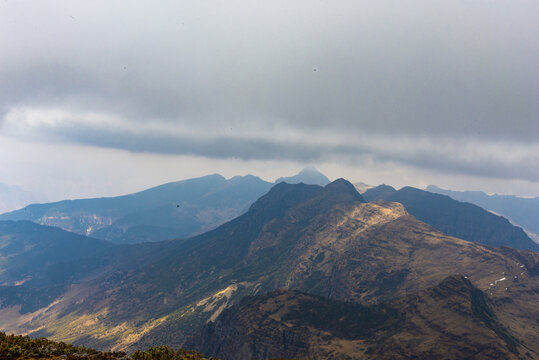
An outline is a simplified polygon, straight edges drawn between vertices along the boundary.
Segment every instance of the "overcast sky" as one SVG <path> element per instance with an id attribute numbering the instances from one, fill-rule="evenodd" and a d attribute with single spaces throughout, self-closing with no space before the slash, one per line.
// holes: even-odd
<path id="1" fill-rule="evenodd" d="M 425 186 L 432 183 L 447 188 L 539 196 L 539 2 L 506 0 L 364 0 L 343 1 L 328 0 L 120 1 L 48 1 L 0 0 L 0 181 L 43 193 L 53 199 L 123 194 L 168 181 L 215 173 L 231 176 L 251 173 L 272 181 L 281 176 L 293 174 L 305 166 L 315 165 L 329 177 L 378 184 Z"/>

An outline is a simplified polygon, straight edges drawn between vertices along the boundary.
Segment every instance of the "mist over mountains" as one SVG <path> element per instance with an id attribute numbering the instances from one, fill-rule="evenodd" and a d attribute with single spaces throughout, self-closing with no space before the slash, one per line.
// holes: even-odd
<path id="1" fill-rule="evenodd" d="M 17 211 L 0 215 L 0 220 L 28 220 L 44 225 L 56 226 L 68 231 L 118 243 L 135 243 L 193 236 L 209 230 L 244 213 L 253 202 L 269 190 L 273 184 L 251 175 L 233 177 L 227 180 L 221 175 L 215 174 L 198 178 L 169 183 L 136 193 L 117 197 L 74 200 L 68 200 L 44 204 L 34 204 Z M 285 181 L 289 183 L 328 184 L 330 180 L 314 168 L 306 168 L 293 177 L 278 179 L 277 183 Z"/>
<path id="2" fill-rule="evenodd" d="M 21 208 L 32 203 L 38 203 L 46 201 L 46 197 L 40 194 L 35 193 L 26 191 L 22 189 L 17 186 L 3 183 L 0 183 L 0 214 L 10 211 L 16 210 Z"/>

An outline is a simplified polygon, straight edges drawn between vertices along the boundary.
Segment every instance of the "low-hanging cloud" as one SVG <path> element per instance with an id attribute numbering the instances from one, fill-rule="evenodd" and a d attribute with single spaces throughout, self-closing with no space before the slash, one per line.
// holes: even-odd
<path id="1" fill-rule="evenodd" d="M 292 160 L 305 163 L 322 162 L 346 162 L 353 163 L 362 157 L 377 162 L 392 162 L 445 172 L 503 179 L 516 179 L 534 181 L 539 178 L 539 144 L 514 142 L 486 141 L 471 137 L 466 138 L 406 136 L 395 137 L 390 134 L 363 133 L 350 135 L 337 132 L 315 133 L 302 133 L 298 128 L 274 129 L 263 135 L 253 132 L 233 128 L 206 132 L 204 128 L 180 130 L 171 124 L 141 124 L 137 127 L 132 127 L 130 122 L 98 114 L 69 113 L 58 111 L 16 109 L 8 113 L 3 131 L 14 137 L 37 141 L 74 143 L 139 152 L 180 155 L 191 155 L 222 159 L 231 158 L 246 160 Z"/>

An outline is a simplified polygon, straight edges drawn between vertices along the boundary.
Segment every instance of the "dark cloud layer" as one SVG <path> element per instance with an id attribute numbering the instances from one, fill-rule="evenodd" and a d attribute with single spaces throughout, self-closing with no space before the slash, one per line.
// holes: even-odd
<path id="1" fill-rule="evenodd" d="M 28 137 L 33 135 L 56 143 L 76 143 L 93 146 L 159 154 L 185 154 L 220 159 L 231 158 L 245 160 L 277 160 L 286 161 L 291 159 L 303 163 L 332 162 L 344 162 L 352 165 L 362 159 L 377 162 L 390 162 L 454 174 L 464 174 L 502 179 L 516 179 L 534 181 L 539 178 L 539 145 L 530 143 L 508 145 L 497 143 L 485 143 L 473 138 L 458 140 L 449 138 L 421 140 L 415 138 L 397 139 L 391 135 L 377 136 L 367 136 L 345 139 L 328 134 L 327 138 L 334 137 L 335 141 L 318 141 L 307 137 L 299 140 L 293 138 L 236 136 L 232 133 L 225 135 L 200 136 L 200 134 L 186 134 L 160 129 L 139 130 L 113 129 L 85 124 L 78 124 L 75 128 L 69 124 L 48 124 L 36 128 L 20 127 L 18 134 L 24 133 Z"/>

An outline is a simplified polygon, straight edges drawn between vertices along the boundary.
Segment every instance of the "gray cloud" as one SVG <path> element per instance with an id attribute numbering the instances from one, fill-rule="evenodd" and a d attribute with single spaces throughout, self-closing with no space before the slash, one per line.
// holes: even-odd
<path id="1" fill-rule="evenodd" d="M 151 8 L 140 1 L 76 3 L 65 1 L 32 3 L 7 1 L 0 5 L 0 45 L 5 55 L 0 60 L 0 114 L 4 119 L 19 111 L 33 111 L 34 117 L 59 110 L 69 114 L 106 114 L 106 125 L 60 119 L 60 125 L 22 127 L 14 136 L 46 141 L 58 141 L 165 154 L 190 154 L 215 158 L 278 159 L 299 161 L 351 161 L 358 156 L 449 172 L 509 179 L 539 180 L 537 141 L 539 134 L 539 43 L 535 40 L 539 30 L 539 4 L 535 1 L 503 2 L 481 1 L 393 1 L 268 1 L 258 2 L 234 0 L 223 3 L 187 3 L 167 2 Z M 192 129 L 190 133 L 136 130 L 154 122 L 169 124 L 169 128 Z M 0 130 L 12 135 L 14 119 Z M 505 150 L 519 148 L 520 155 L 506 157 Z M 411 139 L 395 150 L 392 143 L 404 139 Z M 420 146 L 413 144 L 430 137 L 431 143 Z M 464 154 L 476 144 L 479 151 Z M 298 135 L 292 139 L 287 136 L 290 132 Z"/>
<path id="2" fill-rule="evenodd" d="M 37 120 L 32 117 L 42 114 L 39 110 L 32 114 L 19 113 L 7 116 L 8 122 L 4 128 L 11 136 L 33 140 L 60 143 L 75 143 L 99 147 L 168 155 L 192 155 L 218 159 L 263 160 L 297 161 L 302 163 L 343 162 L 352 165 L 359 160 L 384 163 L 397 163 L 442 172 L 503 179 L 516 179 L 534 181 L 539 178 L 539 144 L 529 143 L 505 143 L 497 141 L 486 142 L 473 137 L 463 139 L 423 137 L 404 137 L 396 138 L 389 134 L 378 135 L 366 134 L 359 136 L 346 137 L 336 133 L 327 133 L 316 138 L 294 135 L 288 137 L 278 136 L 286 130 L 279 130 L 264 137 L 240 132 L 236 134 L 231 128 L 229 133 L 218 132 L 211 134 L 203 133 L 174 131 L 174 127 L 148 127 L 126 128 L 113 123 L 107 118 L 92 117 L 66 121 L 70 114 L 54 113 Z"/>

